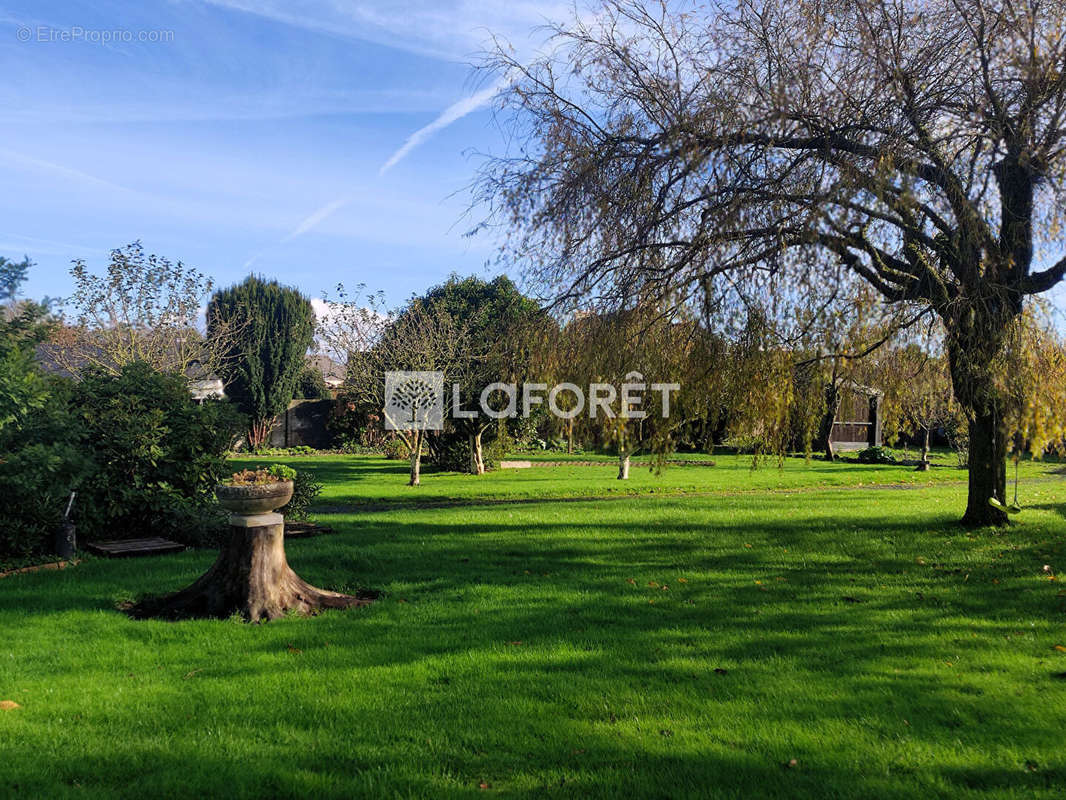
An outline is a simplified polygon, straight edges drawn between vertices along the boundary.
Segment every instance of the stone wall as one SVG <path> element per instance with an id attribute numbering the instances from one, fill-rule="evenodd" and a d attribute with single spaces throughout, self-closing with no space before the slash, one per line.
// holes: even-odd
<path id="1" fill-rule="evenodd" d="M 335 401 L 331 399 L 322 400 L 295 400 L 291 402 L 286 413 L 280 416 L 271 431 L 268 442 L 268 446 L 281 448 L 286 447 L 307 446 L 320 449 L 329 447 L 331 438 L 326 426 L 330 411 Z"/>

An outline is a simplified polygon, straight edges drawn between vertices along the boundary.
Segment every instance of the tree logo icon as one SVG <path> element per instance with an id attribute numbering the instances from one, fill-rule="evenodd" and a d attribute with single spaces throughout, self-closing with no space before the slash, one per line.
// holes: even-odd
<path id="1" fill-rule="evenodd" d="M 390 430 L 443 430 L 443 411 L 444 377 L 441 371 L 397 371 L 386 372 L 384 413 L 386 428 Z"/>

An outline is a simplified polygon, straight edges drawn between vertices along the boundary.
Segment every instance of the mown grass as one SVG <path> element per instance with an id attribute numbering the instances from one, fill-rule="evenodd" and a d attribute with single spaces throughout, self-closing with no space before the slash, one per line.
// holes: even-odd
<path id="1" fill-rule="evenodd" d="M 600 500 L 613 480 L 609 467 L 542 468 L 479 478 L 437 472 L 416 490 L 403 486 L 403 466 L 371 458 L 299 459 L 328 482 L 323 515 L 338 534 L 288 543 L 294 569 L 320 587 L 383 590 L 380 601 L 364 609 L 250 627 L 233 621 L 133 622 L 113 609 L 135 593 L 173 590 L 191 581 L 213 558 L 207 551 L 136 561 L 92 560 L 65 572 L 22 575 L 0 581 L 0 696 L 23 707 L 0 715 L 0 796 L 51 797 L 604 797 L 1060 797 L 1066 794 L 1066 679 L 1066 598 L 1042 567 L 1064 564 L 1066 483 L 1045 466 L 1023 465 L 1025 512 L 1008 532 L 957 528 L 965 487 L 902 469 L 796 463 L 753 472 L 741 463 L 636 473 L 628 491 L 658 489 L 656 494 Z M 868 488 L 915 479 L 934 482 L 911 490 Z"/>
<path id="2" fill-rule="evenodd" d="M 629 481 L 617 481 L 617 460 L 610 456 L 573 456 L 573 460 L 604 460 L 603 466 L 558 466 L 494 471 L 477 478 L 455 472 L 439 472 L 424 466 L 420 487 L 407 487 L 407 461 L 337 455 L 292 458 L 248 457 L 233 459 L 234 469 L 279 462 L 315 472 L 325 485 L 321 501 L 330 511 L 359 508 L 380 508 L 477 500 L 528 500 L 658 494 L 705 494 L 709 492 L 758 492 L 768 490 L 790 491 L 820 487 L 850 487 L 893 485 L 922 486 L 939 483 L 965 483 L 968 473 L 958 468 L 954 453 L 937 452 L 930 472 L 916 472 L 912 466 L 872 465 L 791 458 L 763 458 L 755 467 L 751 455 L 698 456 L 715 460 L 715 467 L 670 465 L 660 470 L 647 466 L 633 466 Z M 1058 461 L 1022 462 L 1019 472 L 1023 481 L 1057 480 L 1063 467 Z"/>

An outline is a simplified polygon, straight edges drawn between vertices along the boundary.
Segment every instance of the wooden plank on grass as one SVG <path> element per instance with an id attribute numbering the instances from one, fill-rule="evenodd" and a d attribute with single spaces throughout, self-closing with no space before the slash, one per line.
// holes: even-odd
<path id="1" fill-rule="evenodd" d="M 323 534 L 330 534 L 334 532 L 331 527 L 308 522 L 286 522 L 284 530 L 286 538 L 303 538 L 315 536 Z"/>
<path id="2" fill-rule="evenodd" d="M 167 554 L 180 552 L 186 549 L 186 545 L 159 537 L 86 543 L 85 549 L 96 554 L 111 557 L 136 557 Z"/>

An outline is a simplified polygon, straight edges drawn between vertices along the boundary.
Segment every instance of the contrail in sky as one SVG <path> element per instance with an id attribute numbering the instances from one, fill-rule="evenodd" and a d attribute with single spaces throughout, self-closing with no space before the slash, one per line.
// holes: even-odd
<path id="1" fill-rule="evenodd" d="M 346 195 L 323 206 L 304 219 L 301 223 L 277 243 L 284 244 L 312 230 L 347 204 L 352 200 L 352 195 Z M 256 253 L 245 262 L 242 269 L 248 269 L 263 255 L 269 250 L 265 249 Z"/>
<path id="2" fill-rule="evenodd" d="M 508 74 L 495 84 L 455 103 L 447 108 L 432 122 L 411 134 L 402 145 L 380 168 L 379 175 L 383 175 L 413 150 L 435 134 L 454 122 L 486 105 L 513 79 Z"/>

